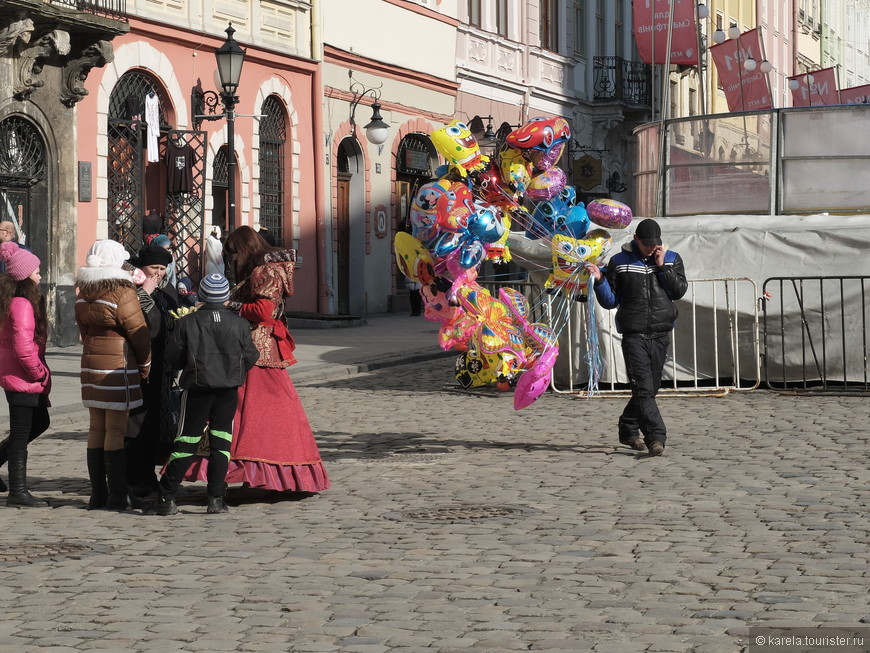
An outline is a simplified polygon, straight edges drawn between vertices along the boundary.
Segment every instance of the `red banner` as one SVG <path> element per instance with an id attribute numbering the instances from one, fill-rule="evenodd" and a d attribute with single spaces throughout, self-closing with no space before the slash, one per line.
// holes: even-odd
<path id="1" fill-rule="evenodd" d="M 840 104 L 870 104 L 870 85 L 863 85 L 861 86 L 848 88 L 840 90 Z"/>
<path id="2" fill-rule="evenodd" d="M 833 66 L 829 68 L 789 77 L 789 86 L 792 91 L 792 105 L 796 107 L 807 106 L 827 106 L 840 104 L 837 88 L 836 70 Z M 797 81 L 797 87 L 793 88 L 792 80 Z M 812 81 L 809 80 L 812 75 Z"/>
<path id="3" fill-rule="evenodd" d="M 668 25 L 672 22 L 673 28 L 669 63 L 683 65 L 698 65 L 697 36 L 697 27 L 695 14 L 696 0 L 633 0 L 633 31 L 641 60 L 645 63 L 668 64 L 667 53 Z M 674 21 L 670 21 L 671 2 L 674 6 Z"/>
<path id="4" fill-rule="evenodd" d="M 717 69 L 720 84 L 724 90 L 730 111 L 752 111 L 772 108 L 772 103 L 768 77 L 760 69 L 760 64 L 764 59 L 760 32 L 757 28 L 741 34 L 737 39 L 729 39 L 720 44 L 712 46 L 709 50 Z M 747 71 L 744 64 L 747 59 L 753 59 L 756 63 L 755 70 Z"/>

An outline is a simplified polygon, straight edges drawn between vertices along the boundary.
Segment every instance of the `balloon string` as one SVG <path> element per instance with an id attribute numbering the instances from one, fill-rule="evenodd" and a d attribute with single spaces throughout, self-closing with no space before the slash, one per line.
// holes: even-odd
<path id="1" fill-rule="evenodd" d="M 586 332 L 587 352 L 585 356 L 588 367 L 588 383 L 586 396 L 589 398 L 599 393 L 599 382 L 602 368 L 595 308 L 596 302 L 591 292 L 587 305 L 587 317 Z"/>

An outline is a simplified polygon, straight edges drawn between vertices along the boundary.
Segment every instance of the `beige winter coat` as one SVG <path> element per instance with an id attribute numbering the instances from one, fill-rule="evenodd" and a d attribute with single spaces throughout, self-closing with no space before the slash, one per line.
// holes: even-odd
<path id="1" fill-rule="evenodd" d="M 140 383 L 140 372 L 145 376 L 150 369 L 151 359 L 150 333 L 129 273 L 119 268 L 99 268 L 81 267 L 77 276 L 78 295 L 75 312 L 83 343 L 81 367 L 82 401 L 85 406 L 113 410 L 128 410 L 142 405 L 143 400 Z"/>

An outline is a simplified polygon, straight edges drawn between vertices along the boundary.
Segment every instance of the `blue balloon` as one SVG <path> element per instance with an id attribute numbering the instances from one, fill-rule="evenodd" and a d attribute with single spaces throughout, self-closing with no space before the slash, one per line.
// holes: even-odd
<path id="1" fill-rule="evenodd" d="M 468 230 L 471 235 L 484 242 L 489 243 L 497 242 L 504 234 L 504 227 L 499 217 L 497 209 L 492 206 L 477 202 L 475 205 L 475 212 L 468 221 Z"/>
<path id="2" fill-rule="evenodd" d="M 432 249 L 433 254 L 437 257 L 443 257 L 448 255 L 462 245 L 462 234 L 455 232 L 450 232 L 444 231 L 434 242 Z"/>
<path id="3" fill-rule="evenodd" d="M 460 266 L 466 269 L 470 269 L 480 264 L 484 257 L 486 251 L 482 242 L 476 239 L 466 238 L 459 255 L 459 262 Z"/>
<path id="4" fill-rule="evenodd" d="M 590 225 L 590 219 L 586 210 L 585 205 L 583 202 L 570 208 L 563 222 L 557 225 L 556 232 L 577 239 L 582 239 L 586 234 Z"/>

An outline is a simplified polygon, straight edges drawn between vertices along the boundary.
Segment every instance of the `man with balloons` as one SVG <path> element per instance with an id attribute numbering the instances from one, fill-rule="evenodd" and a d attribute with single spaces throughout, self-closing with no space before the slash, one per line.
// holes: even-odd
<path id="1" fill-rule="evenodd" d="M 465 387 L 497 383 L 500 389 L 515 388 L 514 406 L 517 410 L 532 404 L 547 388 L 558 353 L 557 335 L 567 322 L 567 314 L 574 301 L 586 301 L 589 273 L 586 264 L 602 261 L 613 241 L 606 229 L 624 229 L 632 220 L 630 208 L 613 200 L 595 200 L 587 206 L 576 201 L 576 193 L 557 164 L 572 134 L 565 118 L 535 118 L 508 134 L 497 146 L 492 158 L 484 155 L 467 125 L 457 120 L 431 133 L 432 143 L 446 161 L 437 180 L 423 185 L 412 200 L 408 215 L 412 233 L 397 232 L 395 242 L 397 264 L 407 278 L 420 284 L 426 319 L 440 322 L 439 343 L 442 348 L 461 351 L 456 363 L 456 378 Z M 549 243 L 553 261 L 545 287 L 551 303 L 558 299 L 562 308 L 547 324 L 529 321 L 532 313 L 528 298 L 513 288 L 500 288 L 496 297 L 477 283 L 478 270 L 484 261 L 507 262 L 513 258 L 507 240 L 513 223 L 524 230 L 526 238 Z M 528 260 L 518 262 L 527 268 L 540 269 L 540 264 Z M 589 230 L 590 222 L 601 228 Z"/>
<path id="2" fill-rule="evenodd" d="M 688 288 L 683 262 L 678 253 L 664 248 L 659 224 L 650 218 L 640 222 L 633 238 L 610 261 L 605 275 L 593 262 L 586 265 L 594 280 L 595 293 L 601 305 L 608 309 L 617 308 L 616 325 L 622 336 L 622 349 L 632 394 L 618 422 L 618 435 L 620 443 L 639 451 L 647 449 L 651 457 L 663 454 L 666 438 L 666 428 L 655 400 L 659 387 L 670 338 L 678 312 L 675 302 L 685 294 Z"/>

